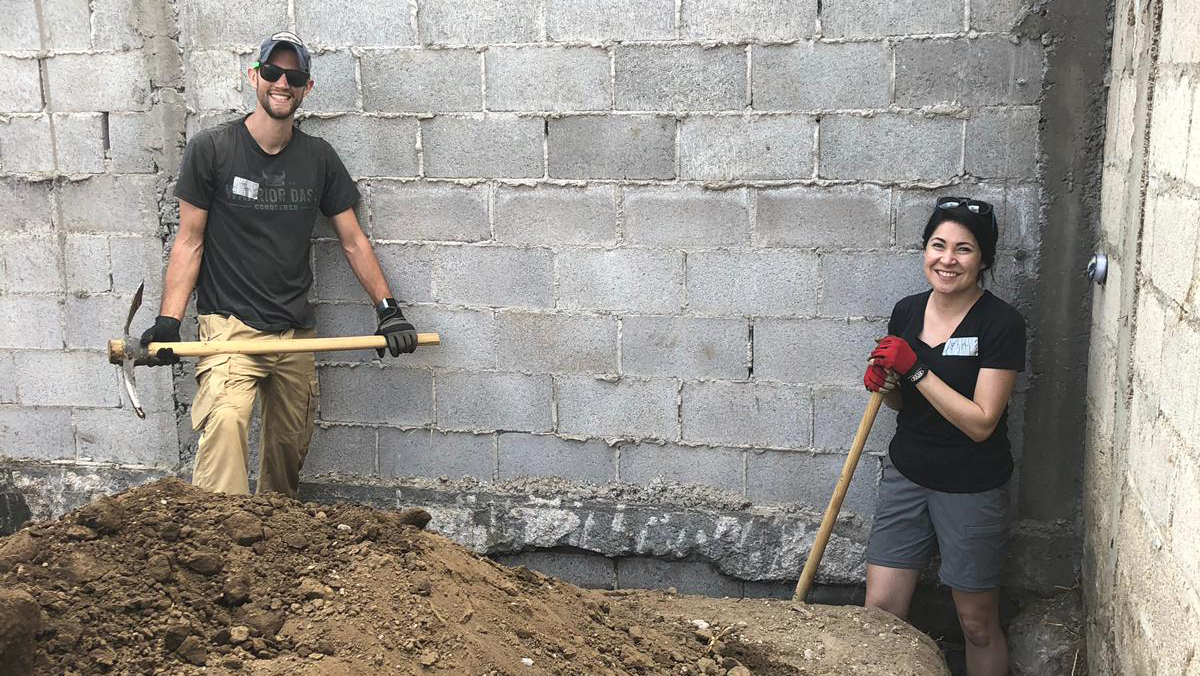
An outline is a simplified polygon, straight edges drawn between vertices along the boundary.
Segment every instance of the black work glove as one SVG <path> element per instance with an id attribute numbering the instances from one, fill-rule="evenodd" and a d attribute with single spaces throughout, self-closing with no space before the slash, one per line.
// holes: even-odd
<path id="1" fill-rule="evenodd" d="M 412 353 L 417 347 L 417 334 L 415 328 L 404 316 L 399 307 L 394 306 L 395 301 L 390 299 L 391 303 L 388 307 L 377 308 L 378 329 L 375 335 L 385 336 L 387 340 L 387 350 L 394 358 L 403 353 Z M 386 350 L 380 347 L 377 351 L 378 356 L 382 358 Z"/>
<path id="2" fill-rule="evenodd" d="M 139 342 L 144 347 L 153 342 L 159 343 L 164 342 L 179 342 L 181 321 L 173 317 L 161 315 L 156 318 L 154 325 L 142 334 Z M 146 365 L 152 366 L 174 364 L 180 361 L 171 348 L 158 348 L 156 355 L 151 355 L 152 359 Z"/>

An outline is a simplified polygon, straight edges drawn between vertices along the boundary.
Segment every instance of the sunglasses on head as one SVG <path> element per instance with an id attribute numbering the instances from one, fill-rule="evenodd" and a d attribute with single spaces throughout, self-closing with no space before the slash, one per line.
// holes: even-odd
<path id="1" fill-rule="evenodd" d="M 958 197 L 940 197 L 937 202 L 937 208 L 944 209 L 964 208 L 973 213 L 984 215 L 992 213 L 993 208 L 990 203 L 974 199 Z"/>
<path id="2" fill-rule="evenodd" d="M 286 75 L 287 83 L 292 87 L 302 87 L 306 85 L 310 76 L 308 72 L 296 69 L 286 69 L 270 63 L 259 63 L 257 66 L 260 76 L 265 80 L 269 82 L 274 82 L 278 81 L 280 77 Z"/>

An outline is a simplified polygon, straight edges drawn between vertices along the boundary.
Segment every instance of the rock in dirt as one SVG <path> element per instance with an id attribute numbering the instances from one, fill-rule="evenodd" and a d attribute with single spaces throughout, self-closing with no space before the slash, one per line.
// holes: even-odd
<path id="1" fill-rule="evenodd" d="M 409 507 L 401 510 L 397 517 L 397 522 L 404 525 L 412 526 L 418 529 L 424 529 L 430 521 L 432 517 L 428 511 L 417 507 Z"/>
<path id="2" fill-rule="evenodd" d="M 183 564 L 191 570 L 204 575 L 212 575 L 223 569 L 223 562 L 221 556 L 214 552 L 196 552 L 183 557 Z"/>
<path id="3" fill-rule="evenodd" d="M 201 638 L 194 636 L 188 636 L 175 651 L 185 660 L 193 665 L 204 666 L 208 655 L 207 647 Z"/>
<path id="4" fill-rule="evenodd" d="M 110 498 L 103 498 L 82 508 L 76 512 L 76 523 L 83 525 L 103 534 L 109 535 L 118 532 L 125 522 L 124 510 L 119 503 Z"/>
<path id="5" fill-rule="evenodd" d="M 228 517 L 224 522 L 224 529 L 231 539 L 240 545 L 248 546 L 265 538 L 262 522 L 257 517 L 245 512 L 236 512 Z"/>
<path id="6" fill-rule="evenodd" d="M 36 600 L 26 591 L 0 588 L 0 676 L 20 676 L 27 673 L 35 657 L 34 637 L 41 627 L 41 610 Z"/>
<path id="7" fill-rule="evenodd" d="M 0 572 L 6 571 L 17 565 L 30 563 L 38 553 L 38 546 L 32 535 L 28 532 L 23 530 L 4 540 L 0 547 Z"/>

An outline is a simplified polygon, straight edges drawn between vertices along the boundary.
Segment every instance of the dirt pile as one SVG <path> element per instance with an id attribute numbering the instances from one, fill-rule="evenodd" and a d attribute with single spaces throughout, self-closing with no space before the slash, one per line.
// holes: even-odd
<path id="1" fill-rule="evenodd" d="M 710 627 L 629 596 L 583 590 L 523 568 L 510 569 L 475 555 L 443 537 L 414 527 L 414 514 L 383 512 L 356 505 L 302 503 L 277 495 L 238 497 L 207 494 L 170 478 L 94 503 L 55 522 L 36 524 L 0 541 L 0 675 L 227 674 L 341 676 L 351 674 L 472 674 L 476 675 L 711 674 L 734 676 L 831 673 L 790 664 L 768 644 L 750 639 L 734 617 L 717 618 Z"/>

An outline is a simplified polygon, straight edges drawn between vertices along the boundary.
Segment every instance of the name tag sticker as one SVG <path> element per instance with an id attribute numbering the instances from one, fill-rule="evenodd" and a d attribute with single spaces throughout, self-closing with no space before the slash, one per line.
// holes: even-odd
<path id="1" fill-rule="evenodd" d="M 258 199 L 259 184 L 244 178 L 235 176 L 233 180 L 232 190 L 234 194 L 245 197 L 252 200 Z"/>
<path id="2" fill-rule="evenodd" d="M 978 337 L 957 337 L 948 339 L 943 348 L 943 356 L 978 356 Z"/>

